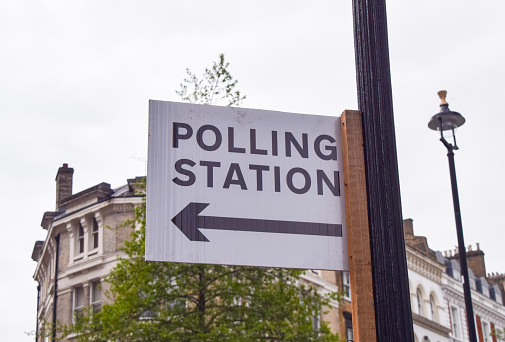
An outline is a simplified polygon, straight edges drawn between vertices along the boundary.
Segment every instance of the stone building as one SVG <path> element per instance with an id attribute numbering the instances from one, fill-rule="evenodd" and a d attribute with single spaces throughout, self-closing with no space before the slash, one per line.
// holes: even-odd
<path id="1" fill-rule="evenodd" d="M 338 280 L 337 285 L 340 290 L 342 294 L 342 300 L 339 304 L 338 311 L 338 320 L 339 334 L 344 340 L 353 341 L 352 309 L 351 298 L 351 294 L 350 273 L 347 271 L 335 271 Z"/>
<path id="2" fill-rule="evenodd" d="M 336 292 L 340 290 L 338 283 L 339 280 L 338 273 L 334 271 L 320 270 L 307 270 L 302 276 L 301 281 L 313 286 L 316 287 L 321 294 Z M 332 332 L 339 332 L 339 308 L 341 303 L 335 301 L 331 301 L 329 307 L 324 308 L 323 312 L 320 317 L 313 317 L 313 324 L 315 329 L 318 329 L 321 321 L 326 321 Z"/>
<path id="3" fill-rule="evenodd" d="M 138 178 L 128 180 L 126 185 L 113 190 L 108 183 L 101 183 L 77 193 L 72 192 L 73 169 L 64 164 L 58 170 L 56 177 L 56 210 L 45 212 L 40 226 L 48 232 L 45 241 L 36 241 L 31 258 L 38 263 L 33 277 L 38 282 L 37 341 L 49 341 L 53 336 L 43 336 L 42 332 L 44 325 L 46 329 L 56 322 L 63 324 L 68 324 L 75 320 L 86 307 L 92 306 L 94 310 L 100 310 L 106 285 L 103 281 L 117 262 L 117 257 L 120 253 L 119 249 L 129 237 L 134 227 L 121 227 L 125 221 L 134 218 L 134 207 L 142 202 L 142 196 L 136 195 Z"/>

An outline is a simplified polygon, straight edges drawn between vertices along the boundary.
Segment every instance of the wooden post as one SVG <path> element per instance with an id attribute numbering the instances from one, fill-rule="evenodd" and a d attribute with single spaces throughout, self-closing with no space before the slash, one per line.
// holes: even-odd
<path id="1" fill-rule="evenodd" d="M 347 234 L 349 259 L 352 307 L 353 333 L 354 342 L 376 342 L 376 334 L 371 258 L 369 229 L 365 170 L 363 146 L 362 123 L 360 112 L 345 110 L 341 117 L 341 123 L 344 177 Z"/>

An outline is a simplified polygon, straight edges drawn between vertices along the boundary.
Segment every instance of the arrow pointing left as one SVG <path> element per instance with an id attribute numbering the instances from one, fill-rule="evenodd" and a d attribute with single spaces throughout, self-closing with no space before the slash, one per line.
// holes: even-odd
<path id="1" fill-rule="evenodd" d="M 342 224 L 336 224 L 317 223 L 307 222 L 285 221 L 259 219 L 254 219 L 208 216 L 198 215 L 210 204 L 191 202 L 171 220 L 190 241 L 200 241 L 209 242 L 209 240 L 201 233 L 199 229 L 206 229 L 225 230 L 290 234 L 312 235 L 325 236 L 342 237 Z"/>

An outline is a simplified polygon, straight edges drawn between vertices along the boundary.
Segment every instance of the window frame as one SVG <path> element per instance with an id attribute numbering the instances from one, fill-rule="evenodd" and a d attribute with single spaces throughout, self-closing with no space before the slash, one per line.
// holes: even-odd
<path id="1" fill-rule="evenodd" d="M 77 233 L 76 246 L 77 251 L 76 256 L 80 256 L 84 254 L 85 248 L 85 235 L 84 228 L 81 222 L 79 222 L 77 228 Z"/>
<path id="2" fill-rule="evenodd" d="M 99 250 L 100 245 L 100 229 L 98 221 L 95 216 L 92 219 L 92 228 L 90 234 L 90 252 Z"/>
<path id="3" fill-rule="evenodd" d="M 489 322 L 482 320 L 481 323 L 482 327 L 483 339 L 484 339 L 483 342 L 492 342 L 491 338 L 490 340 L 491 335 L 491 331 Z"/>
<path id="4" fill-rule="evenodd" d="M 490 293 L 489 288 L 484 285 L 486 284 L 482 284 L 482 293 L 485 297 L 490 298 Z"/>
<path id="5" fill-rule="evenodd" d="M 342 273 L 342 284 L 343 298 L 350 301 L 351 299 L 351 288 L 350 273 L 346 271 L 345 271 L 343 272 Z"/>
<path id="6" fill-rule="evenodd" d="M 429 296 L 430 314 L 430 319 L 435 322 L 438 322 L 437 307 L 437 302 L 433 293 Z"/>
<path id="7" fill-rule="evenodd" d="M 417 314 L 421 316 L 424 316 L 424 305 L 423 301 L 424 301 L 422 290 L 418 287 L 416 290 L 417 309 Z"/>
<path id="8" fill-rule="evenodd" d="M 74 324 L 78 322 L 78 317 L 84 313 L 85 305 L 85 295 L 84 286 L 82 285 L 78 285 L 73 287 L 72 294 L 72 321 Z M 82 301 L 82 303 L 79 307 L 78 304 L 79 299 L 78 296 L 79 291 L 82 296 L 82 297 L 80 301 Z"/>
<path id="9" fill-rule="evenodd" d="M 314 331 L 318 332 L 318 337 L 321 327 L 321 321 L 322 319 L 320 311 L 317 315 L 315 312 L 312 316 L 312 327 Z"/>
<path id="10" fill-rule="evenodd" d="M 451 331 L 453 335 L 454 338 L 461 339 L 462 337 L 461 325 L 461 321 L 458 307 L 454 306 L 450 306 L 451 327 Z"/>
<path id="11" fill-rule="evenodd" d="M 90 305 L 93 309 L 94 312 L 98 312 L 101 310 L 102 304 L 102 282 L 98 279 L 90 282 L 90 294 L 89 299 Z M 95 298 L 97 292 L 98 294 L 99 292 L 99 299 Z"/>
<path id="12" fill-rule="evenodd" d="M 103 254 L 104 239 L 103 234 L 103 219 L 99 211 L 87 213 L 82 216 L 67 223 L 67 230 L 70 235 L 70 252 L 71 257 L 70 264 L 77 262 L 81 262 L 93 256 L 99 255 Z"/>
<path id="13" fill-rule="evenodd" d="M 344 311 L 343 313 L 345 324 L 345 332 L 346 340 L 351 341 L 353 340 L 353 330 L 352 317 L 352 313 L 347 311 Z"/>

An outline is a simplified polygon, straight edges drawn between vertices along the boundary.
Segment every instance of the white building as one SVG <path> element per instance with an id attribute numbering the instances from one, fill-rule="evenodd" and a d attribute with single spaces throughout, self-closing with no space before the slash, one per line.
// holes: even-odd
<path id="1" fill-rule="evenodd" d="M 444 257 L 441 252 L 435 252 L 429 249 L 426 238 L 414 235 L 412 220 L 407 218 L 404 223 L 406 247 L 414 330 L 416 341 L 445 342 L 465 342 L 469 340 L 462 280 L 459 263 L 459 255 L 447 251 Z M 490 284 L 486 276 L 484 254 L 477 243 L 477 249 L 468 248 L 467 255 L 472 293 L 472 299 L 478 342 L 497 342 L 496 337 L 492 336 L 493 329 L 505 329 L 505 309 L 503 302 L 502 292 L 499 286 Z"/>
<path id="2" fill-rule="evenodd" d="M 469 276 L 472 300 L 477 337 L 480 342 L 497 342 L 497 338 L 491 335 L 494 329 L 505 329 L 505 309 L 501 291 L 498 285 L 491 285 L 486 278 L 484 255 L 477 243 L 477 250 L 472 250 L 471 245 L 467 251 L 467 257 L 469 269 Z M 450 315 L 451 333 L 452 341 L 469 341 L 465 302 L 460 267 L 458 263 L 459 255 L 446 252 L 444 257 L 439 251 L 438 256 L 439 260 L 444 261 L 447 266 L 447 271 L 444 275 L 442 287 Z"/>
<path id="3" fill-rule="evenodd" d="M 404 223 L 405 240 L 406 244 L 407 260 L 413 321 L 414 325 L 415 341 L 447 342 L 450 341 L 450 326 L 449 317 L 442 287 L 444 275 L 446 271 L 446 266 L 438 260 L 435 253 L 429 248 L 425 237 L 415 236 L 413 233 L 413 223 L 411 219 L 406 219 Z"/>

